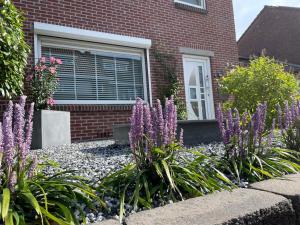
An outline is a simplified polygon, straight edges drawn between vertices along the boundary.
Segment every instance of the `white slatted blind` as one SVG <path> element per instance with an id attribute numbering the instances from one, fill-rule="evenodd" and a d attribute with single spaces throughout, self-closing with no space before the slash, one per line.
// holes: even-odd
<path id="1" fill-rule="evenodd" d="M 58 69 L 60 81 L 59 86 L 54 95 L 55 100 L 60 101 L 97 102 L 106 101 L 116 102 L 129 101 L 133 101 L 138 97 L 144 99 L 144 85 L 143 62 L 141 56 L 126 54 L 111 53 L 96 51 L 87 51 L 67 49 L 58 47 L 53 47 L 41 46 L 42 55 L 48 58 L 52 56 L 62 59 L 63 63 Z"/>

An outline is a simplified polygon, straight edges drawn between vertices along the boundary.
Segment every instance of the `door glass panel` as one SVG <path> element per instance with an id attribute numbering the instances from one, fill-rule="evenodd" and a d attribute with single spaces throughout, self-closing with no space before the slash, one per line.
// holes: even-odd
<path id="1" fill-rule="evenodd" d="M 202 112 L 202 116 L 205 121 L 207 119 L 206 110 L 206 105 L 205 100 L 201 100 Z"/>
<path id="2" fill-rule="evenodd" d="M 190 86 L 196 86 L 197 84 L 196 79 L 196 75 L 195 70 L 193 70 L 190 76 L 189 83 Z"/>
<path id="3" fill-rule="evenodd" d="M 197 99 L 197 91 L 196 90 L 198 89 L 194 88 L 190 88 L 190 99 Z"/>
<path id="4" fill-rule="evenodd" d="M 193 111 L 197 118 L 199 118 L 199 111 L 198 102 L 191 102 L 192 107 Z"/>
<path id="5" fill-rule="evenodd" d="M 204 87 L 204 83 L 203 70 L 202 66 L 200 66 L 198 67 L 199 71 L 199 75 L 200 87 Z"/>

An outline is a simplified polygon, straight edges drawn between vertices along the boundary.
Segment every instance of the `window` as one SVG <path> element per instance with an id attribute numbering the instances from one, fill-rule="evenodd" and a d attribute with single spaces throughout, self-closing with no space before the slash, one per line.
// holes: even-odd
<path id="1" fill-rule="evenodd" d="M 205 0 L 175 0 L 175 2 L 191 6 L 203 9 L 205 9 Z"/>
<path id="2" fill-rule="evenodd" d="M 133 103 L 137 97 L 146 99 L 146 87 L 143 50 L 116 47 L 107 45 L 95 45 L 80 41 L 76 42 L 74 41 L 49 38 L 41 38 L 41 55 L 47 57 L 53 56 L 62 59 L 63 63 L 58 69 L 60 85 L 54 94 L 54 98 L 58 104 L 122 104 Z"/>

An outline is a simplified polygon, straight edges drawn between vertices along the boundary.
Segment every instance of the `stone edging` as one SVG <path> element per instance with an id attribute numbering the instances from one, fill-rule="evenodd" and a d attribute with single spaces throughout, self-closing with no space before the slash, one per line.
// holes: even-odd
<path id="1" fill-rule="evenodd" d="M 295 175 L 289 175 L 279 179 L 274 179 L 252 184 L 250 189 L 236 189 L 231 192 L 226 191 L 213 194 L 202 197 L 191 199 L 162 207 L 133 214 L 126 218 L 125 225 L 195 225 L 261 225 L 300 225 L 300 174 Z M 107 220 L 93 225 L 119 225 L 117 220 Z"/>

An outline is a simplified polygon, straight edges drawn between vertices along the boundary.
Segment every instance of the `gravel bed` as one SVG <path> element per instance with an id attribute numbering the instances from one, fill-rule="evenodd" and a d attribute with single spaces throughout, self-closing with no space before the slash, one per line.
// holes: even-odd
<path id="1" fill-rule="evenodd" d="M 132 161 L 132 159 L 129 148 L 125 146 L 118 146 L 114 144 L 114 141 L 110 140 L 103 141 L 90 142 L 78 143 L 73 144 L 36 150 L 33 150 L 32 153 L 37 155 L 39 159 L 57 162 L 60 166 L 61 169 L 68 170 L 76 170 L 78 171 L 77 175 L 87 178 L 93 182 L 97 182 L 101 178 L 105 176 L 114 171 L 121 169 L 125 165 Z M 46 172 L 51 173 L 58 169 L 52 168 L 47 168 Z"/>
<path id="2" fill-rule="evenodd" d="M 125 165 L 133 161 L 132 160 L 131 152 L 128 146 L 118 146 L 111 140 L 106 140 L 102 141 L 79 143 L 74 143 L 74 144 L 57 147 L 46 148 L 32 151 L 33 154 L 36 154 L 41 161 L 52 161 L 58 163 L 59 167 L 58 168 L 48 167 L 45 170 L 46 173 L 51 174 L 60 170 L 78 170 L 78 175 L 89 179 L 93 184 L 97 183 L 100 179 L 109 174 L 120 169 Z M 98 212 L 90 212 L 83 204 L 82 207 L 87 213 L 87 222 L 91 223 L 94 222 L 98 222 L 108 218 L 117 217 L 117 212 L 119 208 L 119 201 L 120 200 L 108 197 L 104 199 L 108 207 L 112 211 L 103 213 L 99 206 Z M 214 143 L 215 144 L 204 145 L 200 145 L 194 148 L 196 150 L 208 155 L 222 156 L 224 147 L 222 144 Z M 133 213 L 131 205 L 126 205 L 126 214 Z M 159 203 L 156 205 L 167 204 L 165 203 Z"/>

